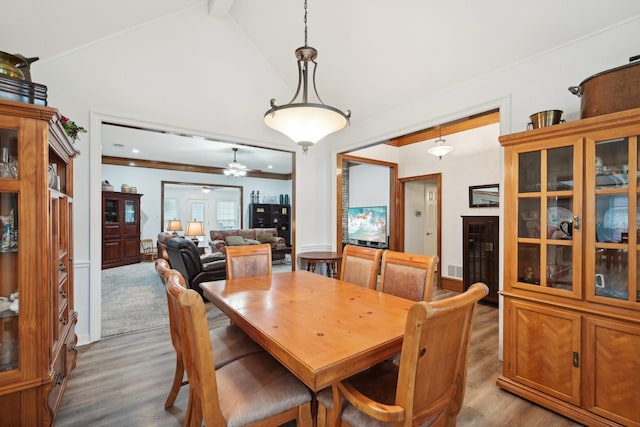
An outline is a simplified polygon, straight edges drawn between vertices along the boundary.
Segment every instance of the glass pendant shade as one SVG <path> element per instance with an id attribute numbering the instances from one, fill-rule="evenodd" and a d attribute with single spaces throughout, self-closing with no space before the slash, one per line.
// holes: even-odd
<path id="1" fill-rule="evenodd" d="M 436 144 L 434 147 L 432 147 L 427 150 L 428 153 L 437 157 L 440 159 L 447 154 L 453 150 L 453 146 L 443 145 L 445 143 L 445 139 L 439 138 L 433 142 Z"/>
<path id="2" fill-rule="evenodd" d="M 308 147 L 313 145 L 326 136 L 342 129 L 348 124 L 348 117 L 337 109 L 323 104 L 301 103 L 296 104 L 290 104 L 280 107 L 276 107 L 275 111 L 269 110 L 265 115 L 264 119 L 266 125 L 282 133 L 303 147 Z"/>
<path id="3" fill-rule="evenodd" d="M 351 113 L 348 109 L 346 112 L 324 104 L 317 92 L 315 80 L 317 65 L 316 59 L 318 54 L 316 49 L 307 45 L 307 0 L 304 5 L 305 13 L 304 19 L 305 27 L 305 45 L 295 50 L 295 54 L 298 64 L 298 79 L 297 90 L 289 103 L 278 107 L 274 98 L 270 102 L 271 107 L 264 115 L 265 124 L 271 128 L 284 134 L 303 148 L 303 152 L 307 152 L 309 147 L 313 145 L 326 136 L 342 129 L 349 124 Z M 309 95 L 315 95 L 316 102 L 309 102 Z M 311 76 L 310 65 L 313 64 L 313 71 Z"/>

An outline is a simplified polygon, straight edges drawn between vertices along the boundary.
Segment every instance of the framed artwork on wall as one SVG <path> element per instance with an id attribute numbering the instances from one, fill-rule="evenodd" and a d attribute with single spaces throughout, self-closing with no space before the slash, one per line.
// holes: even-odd
<path id="1" fill-rule="evenodd" d="M 499 199 L 500 195 L 499 190 L 499 184 L 491 184 L 487 185 L 469 186 L 469 207 L 473 208 L 488 207 L 499 207 Z"/>

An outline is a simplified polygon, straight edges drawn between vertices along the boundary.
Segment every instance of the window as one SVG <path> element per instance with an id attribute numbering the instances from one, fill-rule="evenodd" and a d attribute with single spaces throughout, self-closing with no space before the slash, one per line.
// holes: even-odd
<path id="1" fill-rule="evenodd" d="M 237 209 L 237 203 L 233 201 L 218 201 L 217 206 L 217 217 L 218 225 L 219 229 L 233 229 L 238 228 L 237 223 L 238 223 L 237 218 L 238 214 Z"/>

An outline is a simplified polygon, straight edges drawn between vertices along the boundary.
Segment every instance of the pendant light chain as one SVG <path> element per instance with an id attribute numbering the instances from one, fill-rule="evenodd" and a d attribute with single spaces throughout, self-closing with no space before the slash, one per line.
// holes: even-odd
<path id="1" fill-rule="evenodd" d="M 295 49 L 295 56 L 297 60 L 298 76 L 298 82 L 297 89 L 288 104 L 277 106 L 276 100 L 272 98 L 269 103 L 271 108 L 264 113 L 264 120 L 266 125 L 290 138 L 303 148 L 303 153 L 307 152 L 309 147 L 313 145 L 326 136 L 342 129 L 350 123 L 351 110 L 344 112 L 334 107 L 324 104 L 316 89 L 317 50 L 308 45 L 308 1 L 304 0 L 304 46 Z M 309 101 L 309 95 L 315 95 L 313 101 Z M 313 71 L 308 67 L 313 66 Z"/>
<path id="2" fill-rule="evenodd" d="M 307 47 L 308 45 L 308 35 L 307 16 L 307 0 L 305 0 L 304 5 L 304 24 L 305 28 L 304 33 L 304 46 Z"/>

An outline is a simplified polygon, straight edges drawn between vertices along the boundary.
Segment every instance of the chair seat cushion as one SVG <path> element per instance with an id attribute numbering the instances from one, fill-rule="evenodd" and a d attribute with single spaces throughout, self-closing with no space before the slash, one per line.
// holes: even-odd
<path id="1" fill-rule="evenodd" d="M 358 390 L 375 401 L 391 405 L 395 404 L 395 394 L 397 385 L 398 371 L 398 366 L 392 362 L 386 361 L 372 367 L 365 371 L 346 380 L 350 383 Z M 379 427 L 393 425 L 390 423 L 385 423 L 370 417 L 349 404 L 347 400 L 343 398 L 343 405 L 342 420 L 353 426 L 368 426 Z M 318 402 L 323 405 L 329 410 L 333 409 L 333 394 L 330 387 L 319 392 L 316 397 Z"/>
<path id="2" fill-rule="evenodd" d="M 231 362 L 247 355 L 263 351 L 265 350 L 239 328 L 233 325 L 215 328 L 210 330 L 210 337 L 214 354 L 215 369 L 219 369 Z"/>
<path id="3" fill-rule="evenodd" d="M 269 417 L 311 401 L 311 394 L 308 388 L 289 372 L 275 359 L 265 352 L 252 354 L 232 362 L 215 371 L 219 395 L 221 412 L 227 421 L 229 427 L 243 426 Z"/>

